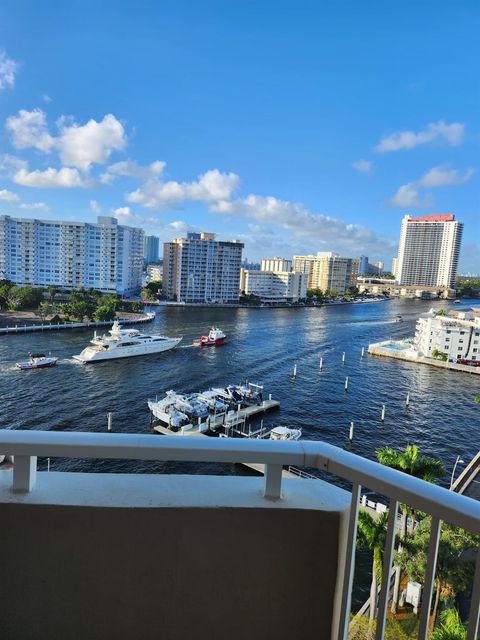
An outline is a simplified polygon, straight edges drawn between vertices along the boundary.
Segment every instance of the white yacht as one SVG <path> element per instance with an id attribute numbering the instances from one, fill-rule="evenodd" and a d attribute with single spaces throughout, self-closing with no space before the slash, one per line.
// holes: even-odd
<path id="1" fill-rule="evenodd" d="M 148 335 L 140 333 L 138 330 L 134 329 L 121 328 L 119 322 L 115 321 L 108 335 L 97 337 L 96 332 L 89 346 L 84 349 L 79 355 L 74 355 L 73 358 L 83 363 L 93 363 L 113 359 L 152 354 L 162 352 L 173 348 L 181 341 L 182 337 L 176 338 L 168 337 L 160 335 Z"/>

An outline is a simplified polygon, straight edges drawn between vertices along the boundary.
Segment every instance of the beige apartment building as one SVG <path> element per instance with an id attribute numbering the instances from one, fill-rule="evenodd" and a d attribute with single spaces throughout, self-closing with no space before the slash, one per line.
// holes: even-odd
<path id="1" fill-rule="evenodd" d="M 349 287 L 354 285 L 358 271 L 358 262 L 350 258 L 342 257 L 335 253 L 331 252 L 319 252 L 315 255 L 293 256 L 293 271 L 307 274 L 307 288 L 317 288 L 323 291 L 329 290 L 338 293 L 345 293 Z"/>

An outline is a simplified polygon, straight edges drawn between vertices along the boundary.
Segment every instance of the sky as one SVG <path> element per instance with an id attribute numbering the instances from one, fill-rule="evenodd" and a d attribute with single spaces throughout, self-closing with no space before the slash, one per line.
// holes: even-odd
<path id="1" fill-rule="evenodd" d="M 245 243 L 244 255 L 253 261 L 264 257 L 333 251 L 353 258 L 362 254 L 389 267 L 396 252 L 403 214 L 453 213 L 465 224 L 460 272 L 480 274 L 480 75 L 480 4 L 475 0 L 330 1 L 236 0 L 118 2 L 3 0 L 0 6 L 0 213 L 13 216 L 92 221 L 99 215 L 114 215 L 121 223 L 140 227 L 166 241 L 191 231 L 215 231 L 221 239 L 239 239 Z"/>

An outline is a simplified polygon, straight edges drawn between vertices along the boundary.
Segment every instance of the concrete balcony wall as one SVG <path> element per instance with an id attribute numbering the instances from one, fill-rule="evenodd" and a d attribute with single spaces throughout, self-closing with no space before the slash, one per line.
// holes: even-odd
<path id="1" fill-rule="evenodd" d="M 331 639 L 335 631 L 342 583 L 344 547 L 350 495 L 319 480 L 283 480 L 283 500 L 270 502 L 263 497 L 263 478 L 239 477 L 39 473 L 36 488 L 29 494 L 13 494 L 11 472 L 0 472 L 0 540 L 1 602 L 0 627 L 2 640 L 57 639 L 174 640 Z"/>

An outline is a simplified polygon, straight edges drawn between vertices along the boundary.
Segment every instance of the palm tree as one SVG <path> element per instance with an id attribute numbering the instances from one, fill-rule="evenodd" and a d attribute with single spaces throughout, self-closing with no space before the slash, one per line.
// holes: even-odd
<path id="1" fill-rule="evenodd" d="M 440 460 L 419 454 L 419 448 L 415 445 L 408 445 L 404 452 L 396 450 L 390 447 L 383 447 L 376 452 L 377 458 L 380 463 L 384 465 L 429 482 L 434 482 L 439 479 L 444 475 L 444 465 Z M 411 518 L 410 532 L 413 531 L 415 520 L 414 510 L 409 509 L 408 505 L 402 504 L 402 523 L 400 535 L 401 540 L 405 538 L 407 534 L 407 523 L 409 513 Z M 400 579 L 400 567 L 397 565 L 395 569 L 395 579 L 393 592 L 391 609 L 392 613 L 396 613 L 399 595 Z M 403 549 L 399 544 L 399 554 Z"/>
<path id="2" fill-rule="evenodd" d="M 358 538 L 357 542 L 359 547 L 368 549 L 373 553 L 372 570 L 372 579 L 370 591 L 370 621 L 373 621 L 376 616 L 377 604 L 378 588 L 381 583 L 382 575 L 383 550 L 385 545 L 386 533 L 386 526 L 388 518 L 388 513 L 381 514 L 378 519 L 373 518 L 370 514 L 365 511 L 361 510 L 358 515 Z"/>

